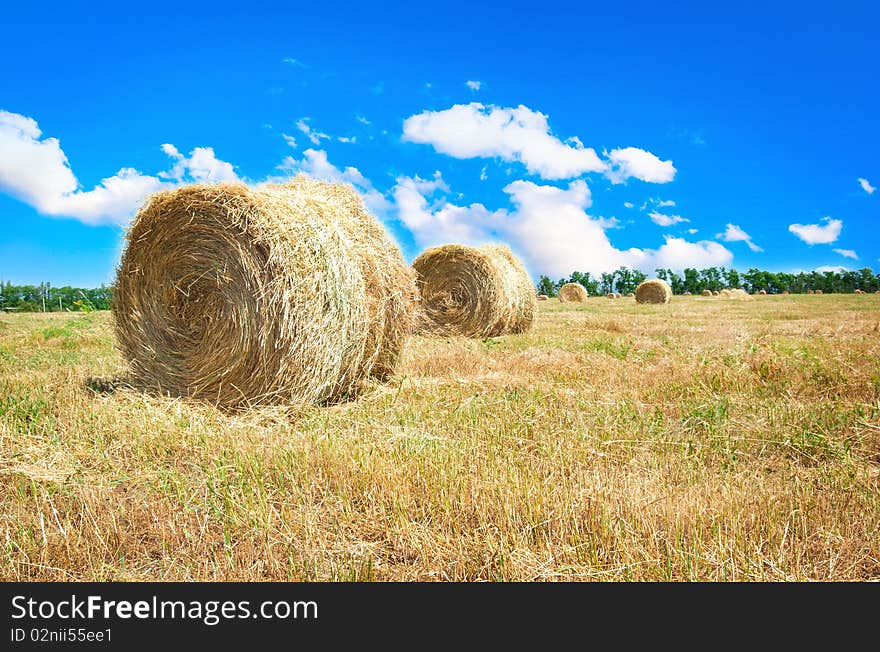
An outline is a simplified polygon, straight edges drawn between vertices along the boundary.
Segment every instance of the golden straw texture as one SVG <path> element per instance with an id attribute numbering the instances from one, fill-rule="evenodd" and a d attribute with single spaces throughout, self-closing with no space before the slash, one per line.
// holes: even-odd
<path id="1" fill-rule="evenodd" d="M 324 183 L 301 176 L 285 184 L 270 184 L 253 189 L 241 184 L 197 185 L 156 193 L 138 213 L 130 229 L 118 273 L 113 309 L 117 339 L 135 380 L 174 395 L 195 397 L 228 407 L 270 403 L 299 404 L 336 402 L 357 396 L 367 378 L 383 381 L 391 375 L 414 318 L 415 298 L 414 276 L 384 228 L 366 211 L 358 194 L 349 186 Z"/>
<path id="2" fill-rule="evenodd" d="M 672 295 L 672 291 L 669 285 L 661 279 L 645 280 L 636 288 L 635 295 L 636 302 L 642 304 L 646 303 L 657 304 L 664 304 L 670 302 Z"/>
<path id="3" fill-rule="evenodd" d="M 586 302 L 589 296 L 587 291 L 583 286 L 578 283 L 566 283 L 558 290 L 558 299 L 562 302 Z"/>
<path id="4" fill-rule="evenodd" d="M 537 302 L 534 286 L 522 264 L 505 245 L 488 245 L 477 248 L 456 244 L 428 248 L 413 262 L 421 304 L 420 331 L 443 336 L 458 335 L 469 337 L 493 337 L 509 333 L 522 333 L 530 328 L 534 319 Z"/>

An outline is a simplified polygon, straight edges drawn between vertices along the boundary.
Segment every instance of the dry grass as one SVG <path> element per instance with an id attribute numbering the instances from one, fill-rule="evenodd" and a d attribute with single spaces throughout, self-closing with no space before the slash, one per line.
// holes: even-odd
<path id="1" fill-rule="evenodd" d="M 404 350 L 400 377 L 352 402 L 326 408 L 263 408 L 231 416 L 206 405 L 135 392 L 112 381 L 125 368 L 114 348 L 109 315 L 0 315 L 0 525 L 3 544 L 0 580 L 467 580 L 740 580 L 880 580 L 880 296 L 791 296 L 748 302 L 711 302 L 683 296 L 663 308 L 591 298 L 586 304 L 541 303 L 534 328 L 528 333 L 487 340 L 412 338 Z"/>

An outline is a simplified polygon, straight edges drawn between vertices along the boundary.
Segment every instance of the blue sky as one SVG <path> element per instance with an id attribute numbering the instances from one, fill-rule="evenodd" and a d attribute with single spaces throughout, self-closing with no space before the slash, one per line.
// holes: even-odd
<path id="1" fill-rule="evenodd" d="M 0 277 L 14 282 L 95 285 L 112 280 L 125 226 L 147 192 L 182 183 L 239 179 L 254 184 L 301 172 L 354 184 L 412 258 L 425 246 L 447 242 L 508 242 L 535 275 L 608 270 L 624 264 L 644 268 L 719 265 L 789 271 L 832 266 L 880 268 L 880 165 L 878 3 L 740 3 L 734 8 L 631 2 L 621 6 L 508 2 L 476 8 L 472 3 L 286 6 L 259 2 L 205 4 L 6 6 L 0 34 Z"/>

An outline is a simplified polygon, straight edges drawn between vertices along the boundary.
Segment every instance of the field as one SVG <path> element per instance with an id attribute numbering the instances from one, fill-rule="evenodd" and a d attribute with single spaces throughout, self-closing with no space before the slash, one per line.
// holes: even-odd
<path id="1" fill-rule="evenodd" d="M 114 346 L 109 312 L 0 315 L 0 580 L 880 580 L 880 295 L 790 295 L 729 302 L 716 298 L 676 297 L 669 306 L 638 306 L 630 299 L 591 298 L 584 307 L 542 302 L 535 328 L 528 334 L 485 340 L 411 339 L 398 378 L 352 403 L 323 408 L 265 409 L 230 415 L 204 405 L 130 389 L 117 381 L 126 370 Z"/>

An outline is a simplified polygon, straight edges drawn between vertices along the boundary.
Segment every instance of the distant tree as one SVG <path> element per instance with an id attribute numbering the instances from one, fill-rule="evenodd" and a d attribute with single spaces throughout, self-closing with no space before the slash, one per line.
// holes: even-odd
<path id="1" fill-rule="evenodd" d="M 557 294 L 557 286 L 546 275 L 541 275 L 537 287 L 537 293 L 546 295 L 554 298 Z"/>

